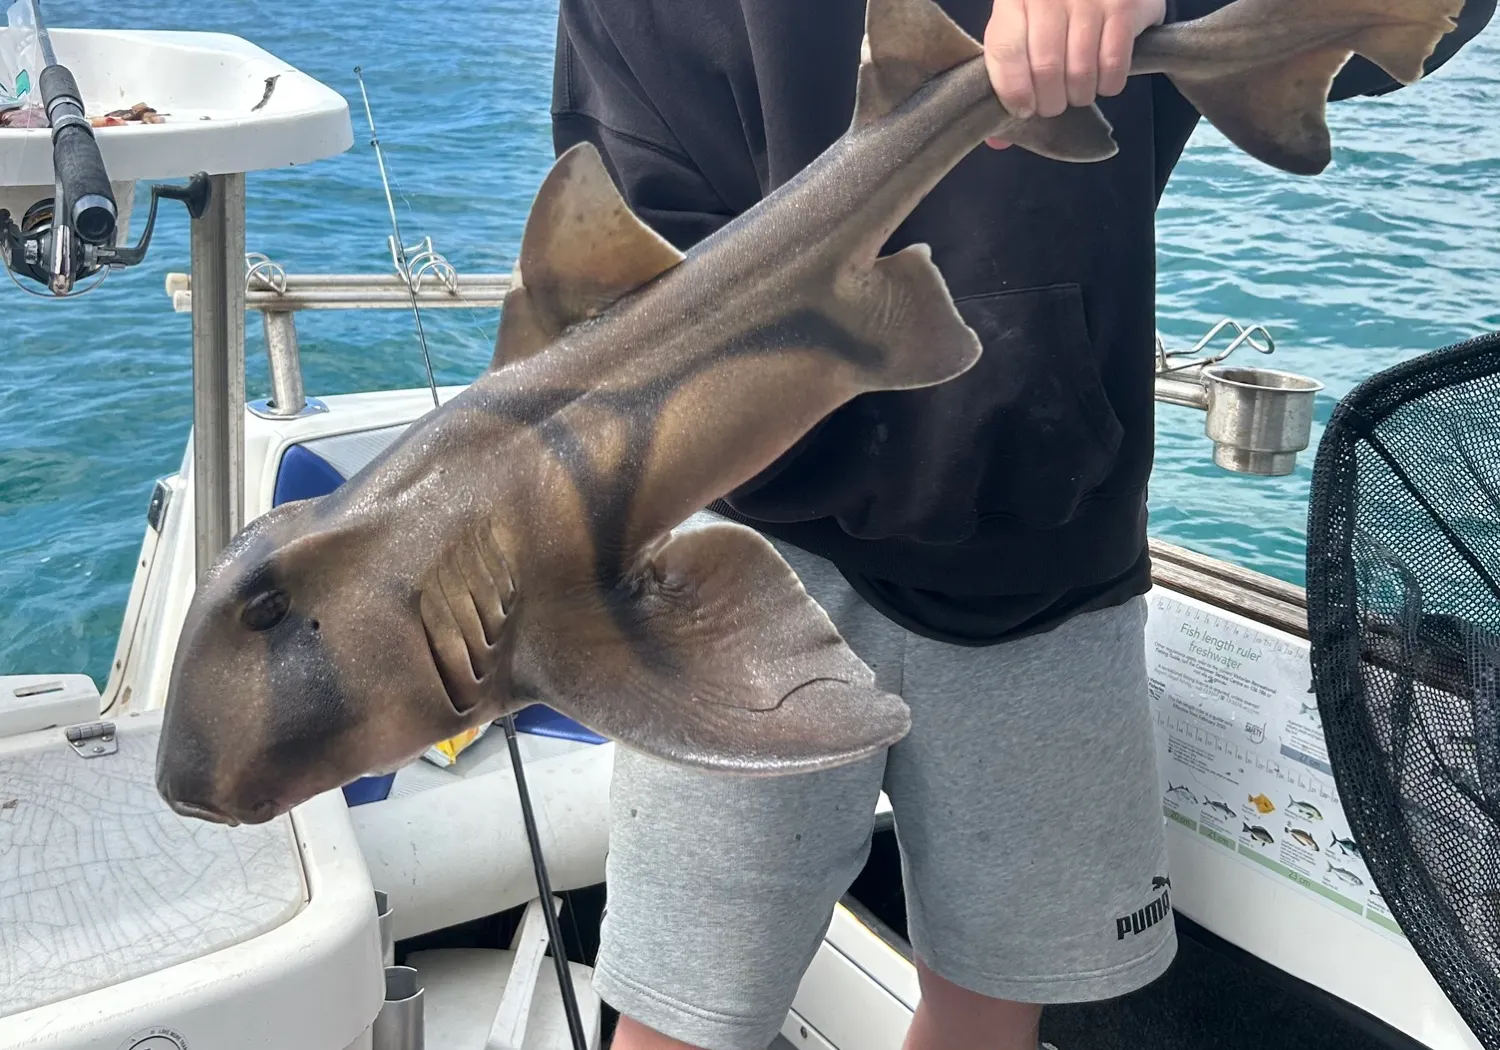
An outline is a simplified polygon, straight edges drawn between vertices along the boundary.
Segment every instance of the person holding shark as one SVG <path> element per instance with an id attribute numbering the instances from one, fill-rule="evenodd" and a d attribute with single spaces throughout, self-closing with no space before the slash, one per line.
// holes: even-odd
<path id="1" fill-rule="evenodd" d="M 1119 154 L 1098 163 L 1061 163 L 993 136 L 934 186 L 882 251 L 925 243 L 984 354 L 970 371 L 936 387 L 865 394 L 832 413 L 771 467 L 688 523 L 730 519 L 768 536 L 855 650 L 912 709 L 911 733 L 883 754 L 826 772 L 771 779 L 721 777 L 622 749 L 616 758 L 606 916 L 595 987 L 621 1014 L 614 1050 L 758 1050 L 774 1039 L 838 900 L 866 859 L 876 794 L 884 787 L 893 805 L 922 997 L 906 1040 L 907 1050 L 1035 1050 L 1043 1004 L 1099 1000 L 1139 989 L 1163 973 L 1175 954 L 1165 842 L 1143 661 L 1144 593 L 1150 585 L 1145 499 L 1153 449 L 1154 207 L 1201 115 L 1243 144 L 1256 144 L 1234 107 L 1272 98 L 1283 74 L 1333 77 L 1329 100 L 1386 94 L 1402 83 L 1366 55 L 1401 45 L 1398 28 L 1354 56 L 1336 47 L 1185 92 L 1164 74 L 1128 76 L 1141 32 L 1210 15 L 1228 0 L 941 0 L 941 9 L 982 45 L 992 88 L 1011 115 L 1052 117 L 1096 103 L 1113 128 Z M 867 16 L 864 0 L 561 0 L 553 111 L 556 150 L 592 143 L 635 215 L 684 252 L 797 174 L 849 128 Z M 1314 8 L 1441 12 L 1457 21 L 1424 60 L 1430 73 L 1488 24 L 1495 0 L 1435 5 L 1415 0 L 1240 0 L 1248 18 L 1313 36 L 1325 27 Z"/>
<path id="2" fill-rule="evenodd" d="M 1034 1050 L 1043 1005 L 1113 997 L 1150 983 L 1174 958 L 1171 892 L 1144 669 L 1145 493 L 1153 449 L 1154 208 L 1200 115 L 1249 155 L 1282 172 L 1314 176 L 1331 162 L 1326 100 L 1388 92 L 1444 62 L 1491 18 L 1491 0 L 561 0 L 553 120 L 558 156 L 528 216 L 490 367 L 332 492 L 259 515 L 216 557 L 193 592 L 174 657 L 158 751 L 157 790 L 180 815 L 228 824 L 266 822 L 367 772 L 394 769 L 461 731 L 541 702 L 616 742 L 606 911 L 594 983 L 622 1016 L 615 1049 L 761 1050 L 776 1034 L 838 901 L 864 863 L 880 790 L 893 806 L 922 999 L 907 1036 L 908 1050 Z"/>

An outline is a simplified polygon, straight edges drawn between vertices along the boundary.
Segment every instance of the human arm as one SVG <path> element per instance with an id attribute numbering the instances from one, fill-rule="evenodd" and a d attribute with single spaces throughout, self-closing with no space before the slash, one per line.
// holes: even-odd
<path id="1" fill-rule="evenodd" d="M 995 0 L 983 41 L 991 81 L 1006 108 L 1019 116 L 1055 116 L 1068 106 L 1086 106 L 1099 97 L 1117 95 L 1124 87 L 1136 36 L 1151 26 L 1191 20 L 1226 6 L 1232 0 Z M 1389 93 L 1403 86 L 1371 61 L 1355 54 L 1336 77 L 1329 96 L 1331 101 Z M 1497 0 L 1467 0 L 1457 20 L 1457 27 L 1442 38 L 1425 66 L 1427 74 L 1440 67 L 1490 23 Z M 1003 142 L 991 140 L 991 146 L 1005 146 Z"/>

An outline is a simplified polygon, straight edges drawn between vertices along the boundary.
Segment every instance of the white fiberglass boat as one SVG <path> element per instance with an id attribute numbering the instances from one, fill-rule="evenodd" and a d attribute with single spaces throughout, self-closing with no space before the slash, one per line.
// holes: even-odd
<path id="1" fill-rule="evenodd" d="M 509 753 L 500 731 L 317 798 L 265 826 L 228 828 L 178 817 L 157 796 L 153 775 L 159 721 L 179 632 L 199 569 L 240 525 L 283 502 L 324 493 L 348 479 L 433 403 L 428 388 L 307 397 L 302 387 L 295 318 L 302 309 L 443 308 L 498 310 L 507 277 L 458 275 L 430 246 L 395 273 L 290 275 L 244 244 L 244 173 L 330 158 L 353 143 L 348 105 L 338 94 L 245 41 L 215 34 L 57 30 L 58 59 L 74 68 L 90 113 L 151 97 L 171 121 L 101 128 L 97 137 L 117 198 L 127 206 L 136 181 L 188 182 L 193 221 L 191 273 L 173 274 L 166 291 L 194 333 L 195 419 L 179 472 L 158 480 L 145 511 L 140 556 L 108 682 L 68 674 L 0 677 L 0 1050 L 387 1050 L 567 1047 L 569 1039 Z M 1158 543 L 1148 645 L 1172 866 L 1170 901 L 1184 932 L 1243 953 L 1352 1018 L 1387 1045 L 1459 1050 L 1480 1048 L 1400 933 L 1371 881 L 1341 810 L 1310 688 L 1304 600 L 1297 587 Z M 786 1044 L 824 1050 L 898 1050 L 919 993 L 899 906 L 899 868 L 883 812 L 868 868 L 839 908 L 782 1031 Z M 614 747 L 542 707 L 520 718 L 520 752 L 552 889 L 567 898 L 563 927 L 580 1017 L 595 1047 L 603 1045 L 609 1018 L 588 982 L 609 837 L 606 801 Z M 1158 399 L 1203 409 L 1217 462 L 1231 470 L 1285 474 L 1305 444 L 1315 381 L 1202 356 L 1199 348 L 1160 357 Z M 49 131 L 0 128 L 0 206 L 18 217 L 54 193 Z M 246 403 L 243 317 L 265 323 L 273 396 Z M 1232 326 L 1235 347 L 1265 335 Z"/>

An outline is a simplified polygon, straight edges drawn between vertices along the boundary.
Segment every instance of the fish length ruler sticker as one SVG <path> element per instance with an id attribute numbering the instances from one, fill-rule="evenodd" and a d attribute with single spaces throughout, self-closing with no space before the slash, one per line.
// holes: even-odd
<path id="1" fill-rule="evenodd" d="M 1163 809 L 1169 821 L 1271 877 L 1286 880 L 1306 895 L 1400 941 L 1405 941 L 1366 869 L 1339 800 L 1314 697 L 1306 643 L 1244 624 L 1192 598 L 1156 592 L 1151 595 L 1147 643 L 1147 667 L 1156 728 Z"/>

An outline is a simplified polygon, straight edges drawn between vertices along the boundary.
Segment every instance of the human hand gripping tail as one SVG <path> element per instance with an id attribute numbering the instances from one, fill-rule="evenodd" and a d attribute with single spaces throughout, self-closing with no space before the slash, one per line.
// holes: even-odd
<path id="1" fill-rule="evenodd" d="M 1136 36 L 1165 20 L 1165 0 L 995 0 L 983 39 L 986 67 L 1000 102 L 1015 116 L 1056 116 L 1070 106 L 1088 106 L 1098 97 L 1118 95 L 1126 85 Z M 1001 139 L 988 139 L 989 146 L 1003 149 L 1011 144 Z"/>

